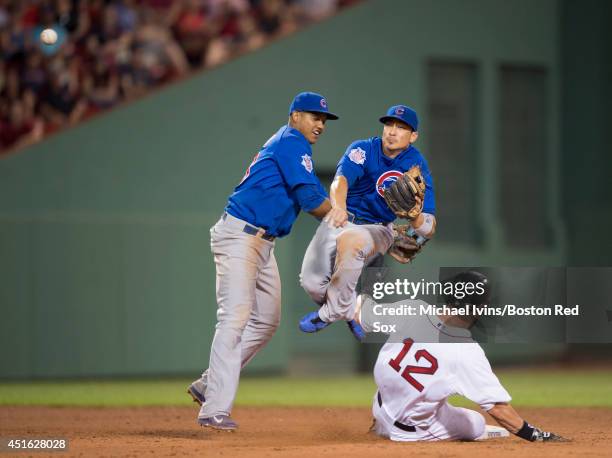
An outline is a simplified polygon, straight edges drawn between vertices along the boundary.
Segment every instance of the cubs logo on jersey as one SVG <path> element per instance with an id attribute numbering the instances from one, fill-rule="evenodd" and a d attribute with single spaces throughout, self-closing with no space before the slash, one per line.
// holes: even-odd
<path id="1" fill-rule="evenodd" d="M 397 181 L 397 179 L 403 175 L 403 173 L 399 171 L 394 170 L 387 171 L 380 175 L 376 182 L 376 191 L 382 198 L 386 189 L 390 187 L 393 183 Z"/>

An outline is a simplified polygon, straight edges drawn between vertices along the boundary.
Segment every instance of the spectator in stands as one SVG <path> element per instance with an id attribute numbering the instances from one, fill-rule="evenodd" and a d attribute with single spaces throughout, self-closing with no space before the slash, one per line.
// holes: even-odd
<path id="1" fill-rule="evenodd" d="M 16 100 L 11 104 L 9 117 L 6 122 L 0 124 L 0 147 L 7 149 L 13 147 L 20 147 L 28 145 L 42 138 L 43 130 L 42 120 L 34 119 L 27 119 L 25 115 L 24 108 L 22 101 Z"/>
<path id="2" fill-rule="evenodd" d="M 209 43 L 211 38 L 215 32 L 208 20 L 203 3 L 199 0 L 184 0 L 177 1 L 171 13 L 172 26 L 179 44 L 183 50 L 189 64 L 193 68 L 200 67 L 205 61 Z"/>
<path id="3" fill-rule="evenodd" d="M 282 0 L 262 0 L 256 10 L 256 16 L 257 16 L 260 29 L 268 36 L 272 37 L 281 31 L 281 26 L 283 22 L 283 13 L 284 5 Z"/>
<path id="4" fill-rule="evenodd" d="M 47 83 L 47 73 L 45 68 L 42 54 L 38 50 L 34 50 L 27 55 L 25 65 L 21 73 L 20 83 L 21 89 L 30 89 L 39 95 Z"/>
<path id="5" fill-rule="evenodd" d="M 111 108 L 119 102 L 120 98 L 120 93 L 119 76 L 115 70 L 110 68 L 101 58 L 95 63 L 92 73 L 87 76 L 86 91 L 88 95 L 89 107 L 92 112 L 99 110 Z"/>
<path id="6" fill-rule="evenodd" d="M 47 121 L 55 128 L 65 124 L 76 124 L 83 116 L 87 107 L 86 101 L 82 96 L 78 80 L 74 72 L 65 67 L 57 70 L 51 76 L 42 107 L 43 113 Z"/>

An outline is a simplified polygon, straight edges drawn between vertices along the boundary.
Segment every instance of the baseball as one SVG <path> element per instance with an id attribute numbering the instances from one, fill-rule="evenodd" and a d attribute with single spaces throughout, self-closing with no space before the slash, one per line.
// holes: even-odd
<path id="1" fill-rule="evenodd" d="M 58 38 L 57 32 L 51 28 L 47 28 L 42 31 L 40 35 L 40 38 L 43 43 L 49 45 L 55 44 Z"/>

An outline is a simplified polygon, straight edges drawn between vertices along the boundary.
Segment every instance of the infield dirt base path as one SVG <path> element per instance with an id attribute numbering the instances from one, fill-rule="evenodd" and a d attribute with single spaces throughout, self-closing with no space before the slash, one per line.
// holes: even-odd
<path id="1" fill-rule="evenodd" d="M 74 456 L 97 457 L 197 456 L 254 457 L 320 456 L 383 457 L 393 456 L 432 457 L 548 457 L 560 458 L 572 456 L 593 457 L 610 457 L 612 453 L 612 409 L 592 408 L 518 409 L 520 413 L 531 422 L 573 439 L 572 443 L 542 444 L 528 443 L 514 437 L 481 442 L 397 443 L 367 433 L 372 419 L 368 408 L 235 408 L 234 417 L 241 427 L 234 433 L 213 431 L 199 427 L 195 420 L 197 412 L 196 406 L 167 408 L 61 408 L 39 407 L 0 407 L 0 436 L 33 437 L 63 436 L 70 440 L 70 451 L 47 454 L 39 452 L 0 453 L 0 456 Z"/>

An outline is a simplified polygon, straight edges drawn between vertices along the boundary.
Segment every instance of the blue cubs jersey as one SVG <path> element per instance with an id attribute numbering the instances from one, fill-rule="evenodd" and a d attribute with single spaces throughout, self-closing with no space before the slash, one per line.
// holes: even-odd
<path id="1" fill-rule="evenodd" d="M 432 178 L 426 161 L 416 147 L 411 146 L 392 159 L 386 156 L 382 150 L 382 140 L 378 137 L 372 137 L 365 140 L 360 140 L 351 144 L 338 163 L 336 175 L 341 175 L 346 178 L 349 186 L 347 197 L 347 210 L 357 218 L 375 223 L 386 223 L 394 221 L 396 217 L 387 205 L 383 197 L 385 189 L 392 185 L 403 173 L 415 165 L 419 165 L 426 184 L 423 212 L 435 214 L 435 198 Z"/>
<path id="2" fill-rule="evenodd" d="M 322 195 L 326 197 L 326 192 L 315 173 L 311 146 L 304 136 L 297 130 L 287 125 L 280 128 L 264 145 L 252 161 L 239 185 L 234 190 L 225 209 L 228 213 L 255 226 L 263 228 L 271 235 L 281 237 L 288 234 L 301 209 L 294 189 L 301 185 L 315 185 Z"/>

